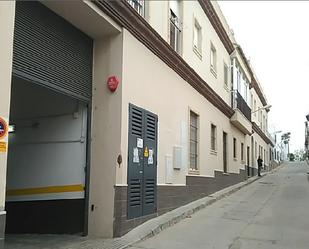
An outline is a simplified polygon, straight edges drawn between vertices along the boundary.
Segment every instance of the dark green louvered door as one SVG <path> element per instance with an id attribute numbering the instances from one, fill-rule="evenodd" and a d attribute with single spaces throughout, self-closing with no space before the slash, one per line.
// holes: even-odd
<path id="1" fill-rule="evenodd" d="M 157 126 L 158 120 L 157 115 L 136 106 L 130 104 L 129 109 L 129 122 L 128 165 L 128 218 L 130 219 L 142 216 L 156 212 L 156 192 L 157 170 Z"/>
<path id="2" fill-rule="evenodd" d="M 13 59 L 13 76 L 47 87 L 51 89 L 74 97 L 84 101 L 91 101 L 92 93 L 92 66 L 93 40 L 61 17 L 40 3 L 35 1 L 17 1 L 16 6 L 14 36 Z"/>

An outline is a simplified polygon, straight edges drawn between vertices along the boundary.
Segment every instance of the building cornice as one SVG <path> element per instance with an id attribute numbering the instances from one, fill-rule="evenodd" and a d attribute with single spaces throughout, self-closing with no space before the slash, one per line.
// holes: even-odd
<path id="1" fill-rule="evenodd" d="M 235 49 L 233 44 L 224 27 L 212 4 L 211 5 L 211 1 L 207 0 L 199 0 L 199 2 L 206 15 L 210 21 L 215 30 L 226 49 L 229 54 L 231 54 Z"/>
<path id="2" fill-rule="evenodd" d="M 255 122 L 252 122 L 252 125 L 253 131 L 257 133 L 266 143 L 271 145 L 274 146 L 272 142 L 268 137 L 260 128 Z"/>
<path id="3" fill-rule="evenodd" d="M 210 102 L 229 118 L 233 115 L 234 111 L 194 70 L 188 64 L 180 55 L 176 53 L 166 41 L 152 28 L 150 24 L 131 7 L 128 2 L 124 0 L 118 1 L 99 0 L 94 2 L 103 12 L 110 16 L 113 20 L 126 29 L 137 39 L 142 43 L 172 69 Z M 209 5 L 208 1 L 201 1 L 208 5 Z"/>

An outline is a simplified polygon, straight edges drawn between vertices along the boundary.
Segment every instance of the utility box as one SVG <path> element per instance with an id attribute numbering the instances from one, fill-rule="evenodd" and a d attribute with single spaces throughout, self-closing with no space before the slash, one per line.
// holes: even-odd
<path id="1" fill-rule="evenodd" d="M 182 147 L 178 146 L 174 146 L 173 149 L 173 168 L 177 170 L 180 170 L 182 167 Z"/>

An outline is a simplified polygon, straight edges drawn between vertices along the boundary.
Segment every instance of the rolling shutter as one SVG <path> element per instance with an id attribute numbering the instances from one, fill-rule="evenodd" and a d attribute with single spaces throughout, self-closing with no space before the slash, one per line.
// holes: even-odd
<path id="1" fill-rule="evenodd" d="M 29 1 L 16 1 L 16 7 L 13 58 L 13 75 L 38 84 L 42 85 L 85 101 L 90 101 L 92 94 L 92 56 L 93 40 L 72 25 L 40 3 Z"/>

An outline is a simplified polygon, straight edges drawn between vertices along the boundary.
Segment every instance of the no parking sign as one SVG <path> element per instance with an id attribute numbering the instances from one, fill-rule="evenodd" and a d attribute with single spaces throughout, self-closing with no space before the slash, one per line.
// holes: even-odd
<path id="1" fill-rule="evenodd" d="M 0 117 L 0 140 L 4 139 L 7 135 L 8 131 L 8 125 L 4 118 Z"/>
<path id="2" fill-rule="evenodd" d="M 0 145 L 0 152 L 6 152 L 7 150 L 7 142 L 6 138 L 8 133 L 8 128 L 9 130 L 8 124 L 4 118 L 0 117 Z M 5 140 L 3 141 L 1 141 L 1 140 Z"/>

